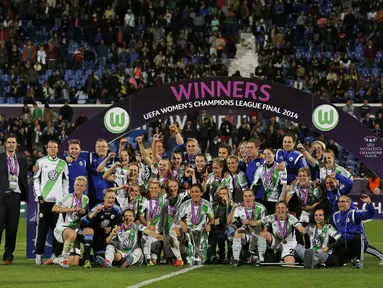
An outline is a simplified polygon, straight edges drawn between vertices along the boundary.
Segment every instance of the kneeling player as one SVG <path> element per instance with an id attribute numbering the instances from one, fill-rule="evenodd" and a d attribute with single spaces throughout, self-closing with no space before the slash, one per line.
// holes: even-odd
<path id="1" fill-rule="evenodd" d="M 96 205 L 89 214 L 83 217 L 80 222 L 80 226 L 84 229 L 84 252 L 83 256 L 84 260 L 84 268 L 91 268 L 91 264 L 89 258 L 91 247 L 96 254 L 105 249 L 105 241 L 108 236 L 112 230 L 112 228 L 121 223 L 121 212 L 119 207 L 115 203 L 115 192 L 111 189 L 107 189 L 104 193 L 104 202 Z"/>
<path id="2" fill-rule="evenodd" d="M 189 265 L 193 265 L 193 259 L 196 254 L 200 254 L 201 261 L 207 260 L 207 244 L 208 234 L 211 229 L 211 225 L 214 225 L 214 215 L 211 204 L 206 200 L 201 198 L 203 190 L 201 184 L 192 184 L 190 191 L 190 195 L 192 199 L 185 201 L 180 207 L 175 217 L 175 222 L 180 226 L 174 226 L 170 233 L 172 248 L 173 253 L 177 259 L 175 266 L 182 266 L 183 262 L 181 257 L 178 239 L 185 238 L 185 233 L 188 239 L 188 261 Z M 209 222 L 206 221 L 208 217 Z"/>
<path id="3" fill-rule="evenodd" d="M 266 250 L 266 239 L 262 236 L 256 235 L 252 225 L 258 220 L 265 217 L 267 213 L 266 208 L 261 204 L 254 201 L 255 197 L 252 189 L 245 190 L 243 195 L 244 201 L 244 206 L 239 206 L 238 204 L 234 204 L 232 209 L 228 217 L 228 223 L 232 224 L 235 222 L 242 224 L 242 227 L 236 230 L 234 235 L 233 244 L 233 248 L 234 266 L 238 266 L 239 262 L 240 254 L 242 247 L 249 243 L 249 250 L 250 254 L 255 254 L 254 251 L 258 250 L 259 261 L 262 262 L 264 261 L 264 257 Z"/>
<path id="4" fill-rule="evenodd" d="M 135 218 L 133 210 L 128 209 L 123 212 L 123 224 L 114 228 L 106 240 L 107 248 L 106 246 L 105 258 L 98 256 L 96 258 L 96 263 L 108 268 L 112 268 L 112 263 L 120 263 L 124 261 L 120 268 L 125 268 L 129 266 L 140 265 L 144 262 L 144 256 L 138 242 L 139 241 L 138 232 L 140 231 L 160 241 L 163 241 L 163 236 L 156 233 L 150 230 L 143 225 L 137 225 L 133 222 Z"/>
<path id="5" fill-rule="evenodd" d="M 74 266 L 78 265 L 80 258 L 79 240 L 78 237 L 79 225 L 81 217 L 87 213 L 89 200 L 87 196 L 83 194 L 86 188 L 87 180 L 83 175 L 76 178 L 74 185 L 74 193 L 66 195 L 63 199 L 56 203 L 52 209 L 53 212 L 60 213 L 54 232 L 54 236 L 59 243 L 64 243 L 63 251 L 60 257 L 50 259 L 43 264 L 59 264 L 63 267 Z M 71 252 L 72 256 L 70 258 L 69 256 Z M 74 246 L 76 246 L 74 250 Z"/>
<path id="6" fill-rule="evenodd" d="M 285 263 L 290 264 L 295 264 L 295 248 L 297 244 L 294 227 L 297 228 L 300 233 L 306 233 L 304 228 L 295 217 L 288 213 L 287 212 L 287 205 L 283 202 L 278 202 L 276 205 L 276 213 L 265 217 L 260 220 L 255 221 L 255 226 L 259 226 L 263 224 L 267 228 L 271 227 L 271 232 L 263 231 L 259 234 L 264 237 L 265 237 L 271 249 L 281 253 L 281 257 Z"/>

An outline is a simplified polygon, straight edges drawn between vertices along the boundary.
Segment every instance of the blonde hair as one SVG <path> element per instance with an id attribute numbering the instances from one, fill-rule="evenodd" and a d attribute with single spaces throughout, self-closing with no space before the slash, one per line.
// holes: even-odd
<path id="1" fill-rule="evenodd" d="M 85 182 L 86 185 L 87 183 L 87 178 L 84 176 L 78 176 L 77 178 L 76 176 L 75 183 L 77 181 L 81 181 Z"/>

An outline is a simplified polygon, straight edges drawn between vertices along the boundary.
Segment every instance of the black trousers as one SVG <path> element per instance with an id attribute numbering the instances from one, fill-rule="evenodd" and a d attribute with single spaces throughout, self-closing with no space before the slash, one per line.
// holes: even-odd
<path id="1" fill-rule="evenodd" d="M 53 235 L 54 228 L 55 229 L 59 214 L 51 211 L 55 203 L 44 202 L 43 204 L 38 203 L 38 209 L 36 214 L 37 230 L 37 236 L 35 254 L 40 255 L 44 254 L 46 240 L 47 234 L 50 228 Z M 54 252 L 56 248 L 57 244 L 55 237 L 52 237 L 52 252 Z"/>
<path id="2" fill-rule="evenodd" d="M 21 202 L 20 197 L 21 197 L 20 193 L 12 193 L 8 195 L 3 195 L 0 199 L 0 245 L 2 242 L 2 234 L 5 229 L 5 251 L 3 255 L 3 261 L 9 260 L 13 260 L 14 256 L 13 255 L 16 245 L 16 240 L 18 228 L 20 213 L 20 204 Z"/>
<path id="3" fill-rule="evenodd" d="M 364 260 L 364 253 L 366 252 L 368 245 L 366 242 L 364 237 L 360 234 L 355 234 L 353 238 L 351 240 L 347 240 L 344 245 L 343 245 L 337 249 L 336 248 L 335 254 L 339 257 L 341 265 L 344 263 L 346 263 L 350 260 L 355 259 Z"/>
<path id="4" fill-rule="evenodd" d="M 208 248 L 207 255 L 208 259 L 211 259 L 217 255 L 217 250 L 216 252 L 217 245 L 218 243 L 218 253 L 219 258 L 223 259 L 225 258 L 226 242 L 227 244 L 227 257 L 229 260 L 232 256 L 232 244 L 227 238 L 222 230 L 217 230 L 215 226 L 212 226 L 210 234 L 209 232 L 208 243 Z"/>

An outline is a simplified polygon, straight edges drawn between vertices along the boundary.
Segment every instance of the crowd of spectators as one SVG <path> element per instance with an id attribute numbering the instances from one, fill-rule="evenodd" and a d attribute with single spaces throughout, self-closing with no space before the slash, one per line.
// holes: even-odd
<path id="1" fill-rule="evenodd" d="M 55 116 L 47 103 L 62 103 L 66 107 L 73 103 L 110 103 L 133 94 L 139 90 L 169 82 L 201 77 L 228 76 L 230 60 L 236 56 L 236 45 L 240 31 L 251 31 L 255 37 L 259 63 L 250 77 L 255 77 L 283 83 L 308 91 L 327 100 L 346 104 L 342 109 L 354 115 L 354 103 L 363 103 L 360 114 L 365 124 L 382 137 L 382 108 L 372 118 L 369 103 L 381 103 L 383 78 L 381 72 L 383 61 L 382 47 L 383 11 L 381 1 L 314 1 L 248 0 L 220 1 L 132 0 L 128 1 L 112 0 L 45 0 L 8 0 L 0 2 L 0 104 L 26 103 L 19 118 L 0 119 L 1 139 L 7 130 L 17 133 L 24 140 L 19 143 L 33 161 L 44 153 L 44 144 L 51 139 L 62 141 L 88 119 L 83 114 L 75 121 L 68 107 Z M 204 152 L 215 153 L 206 149 L 216 149 L 218 144 L 229 140 L 235 147 L 242 141 L 255 136 L 259 137 L 264 146 L 279 148 L 281 139 L 288 129 L 298 130 L 302 142 L 307 146 L 318 136 L 295 125 L 280 125 L 273 119 L 262 122 L 255 116 L 250 116 L 241 123 L 235 123 L 231 114 L 220 127 L 201 113 L 182 129 L 190 137 L 197 137 Z M 325 138 L 320 140 L 340 151 L 335 144 Z M 352 172 L 367 175 L 363 167 L 359 167 Z M 46 105 L 44 112 L 37 107 L 36 101 Z M 346 166 L 345 160 L 341 151 L 340 161 Z M 167 127 L 169 123 L 164 122 L 163 127 Z"/>

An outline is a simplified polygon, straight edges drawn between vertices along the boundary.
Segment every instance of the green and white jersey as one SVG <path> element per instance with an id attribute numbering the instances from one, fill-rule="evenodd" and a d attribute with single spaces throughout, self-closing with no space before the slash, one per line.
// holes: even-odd
<path id="1" fill-rule="evenodd" d="M 335 165 L 332 169 L 327 169 L 323 163 L 321 163 L 319 167 L 321 167 L 319 169 L 320 181 L 321 185 L 325 185 L 325 180 L 326 176 L 330 175 L 334 172 L 337 174 L 339 174 L 351 180 L 353 180 L 353 177 L 350 172 L 349 172 L 343 167 L 336 164 Z M 344 188 L 344 184 L 340 184 L 340 189 Z"/>
<path id="2" fill-rule="evenodd" d="M 152 173 L 150 168 L 146 165 L 144 163 L 140 163 L 139 170 L 139 178 L 141 182 L 145 185 L 145 189 L 147 189 L 147 185 Z"/>
<path id="3" fill-rule="evenodd" d="M 294 227 L 298 227 L 300 224 L 297 218 L 288 213 L 287 216 L 287 223 L 285 218 L 285 220 L 280 220 L 279 223 L 281 227 L 279 227 L 276 214 L 273 214 L 265 217 L 261 219 L 263 225 L 268 228 L 271 227 L 273 236 L 281 241 L 285 239 L 289 242 L 290 241 L 295 241 Z M 284 233 L 285 231 L 286 233 L 285 238 L 283 237 Z"/>
<path id="4" fill-rule="evenodd" d="M 172 178 L 176 180 L 177 180 L 179 187 L 181 187 L 183 178 L 185 174 L 185 170 L 183 166 L 180 166 L 178 169 L 172 170 Z"/>
<path id="5" fill-rule="evenodd" d="M 314 204 L 322 199 L 324 195 L 322 189 L 319 187 L 314 188 L 312 182 L 310 182 L 309 187 L 301 187 L 299 183 L 295 184 L 288 192 L 288 196 L 289 195 L 293 196 L 295 194 L 297 195 L 299 200 L 300 200 L 302 206 L 310 206 Z"/>
<path id="6" fill-rule="evenodd" d="M 176 199 L 171 199 L 170 197 L 166 198 L 165 202 L 166 212 L 166 219 L 164 225 L 165 235 L 168 235 L 172 225 L 173 225 L 176 214 L 183 202 L 185 198 L 189 197 L 189 193 L 190 192 L 186 191 L 177 195 Z"/>
<path id="7" fill-rule="evenodd" d="M 206 192 L 209 193 L 209 194 L 211 198 L 210 200 L 212 203 L 215 192 L 219 189 L 218 188 L 225 186 L 228 187 L 229 191 L 229 195 L 230 199 L 232 199 L 233 187 L 233 179 L 231 175 L 229 174 L 225 177 L 217 177 L 212 173 L 210 173 L 207 180 L 206 185 Z"/>
<path id="8" fill-rule="evenodd" d="M 150 221 L 150 225 L 154 226 L 156 230 L 157 234 L 158 233 L 162 231 L 162 218 L 163 211 L 165 204 L 165 199 L 166 195 L 160 193 L 157 199 L 153 199 L 147 200 L 146 214 L 146 218 L 149 223 Z"/>
<path id="9" fill-rule="evenodd" d="M 251 189 L 258 184 L 259 181 L 261 181 L 263 185 L 264 189 L 264 200 L 270 202 L 278 202 L 280 195 L 282 191 L 282 185 L 287 184 L 287 172 L 286 168 L 282 171 L 278 171 L 278 163 L 274 162 L 272 166 L 268 165 L 265 163 L 258 167 L 255 173 L 253 182 L 251 186 Z"/>
<path id="10" fill-rule="evenodd" d="M 117 235 L 113 238 L 110 244 L 118 250 L 119 250 L 125 253 L 128 253 L 132 251 L 136 248 L 139 247 L 138 240 L 138 232 L 141 231 L 141 232 L 145 230 L 147 228 L 143 225 L 137 225 L 134 223 L 130 225 L 132 226 L 126 228 L 123 223 L 120 227 L 120 230 Z"/>
<path id="11" fill-rule="evenodd" d="M 265 207 L 261 204 L 257 202 L 254 202 L 252 206 L 249 208 L 246 206 L 242 206 L 242 205 L 237 207 L 234 212 L 234 219 L 243 224 L 248 220 L 259 220 L 263 218 L 267 215 L 267 211 Z"/>
<path id="12" fill-rule="evenodd" d="M 33 182 L 35 201 L 37 202 L 40 195 L 45 202 L 55 203 L 64 197 L 64 196 L 69 194 L 69 175 L 67 163 L 63 160 L 56 157 L 54 160 L 51 156 L 47 156 L 37 160 L 36 164 L 38 167 L 38 171 L 34 173 Z"/>
<path id="13" fill-rule="evenodd" d="M 158 171 L 159 163 L 155 162 L 153 162 L 151 168 L 152 177 L 154 178 L 158 175 Z"/>
<path id="14" fill-rule="evenodd" d="M 120 204 L 121 211 L 128 209 L 132 210 L 134 212 L 134 216 L 136 217 L 144 215 L 146 207 L 147 207 L 147 199 L 144 197 L 140 195 L 139 195 L 136 200 L 132 201 L 133 200 L 129 201 L 128 197 L 123 198 L 122 202 L 119 202 Z"/>
<path id="15" fill-rule="evenodd" d="M 309 236 L 310 238 L 311 247 L 309 247 L 315 251 L 318 251 L 324 248 L 328 247 L 330 238 L 331 237 L 337 240 L 341 238 L 341 236 L 335 228 L 330 224 L 325 224 L 322 229 L 320 229 L 315 225 L 310 225 L 306 228 L 306 232 Z"/>
<path id="16" fill-rule="evenodd" d="M 79 228 L 80 221 L 82 216 L 85 216 L 83 215 L 79 215 L 79 214 L 75 212 L 71 212 L 69 213 L 60 213 L 59 216 L 56 226 L 57 227 L 65 227 L 74 229 Z M 63 208 L 75 208 L 77 207 L 77 202 L 75 198 L 74 194 L 69 194 L 55 204 Z M 88 196 L 83 194 L 81 199 L 78 203 L 81 207 L 86 209 L 87 210 L 88 210 L 89 200 Z"/>
<path id="17" fill-rule="evenodd" d="M 213 209 L 211 203 L 204 199 L 201 199 L 199 203 L 194 205 L 192 199 L 189 199 L 180 206 L 179 210 L 176 214 L 175 221 L 177 224 L 182 219 L 188 227 L 193 230 L 197 230 L 201 231 L 204 230 L 208 222 L 208 218 L 214 218 L 214 214 Z M 192 206 L 195 208 L 192 210 Z"/>
<path id="18" fill-rule="evenodd" d="M 240 172 L 234 175 L 232 175 L 233 181 L 233 189 L 239 188 L 243 189 L 241 190 L 243 191 L 249 188 L 248 180 L 247 179 L 246 174 L 242 171 L 240 171 Z"/>

